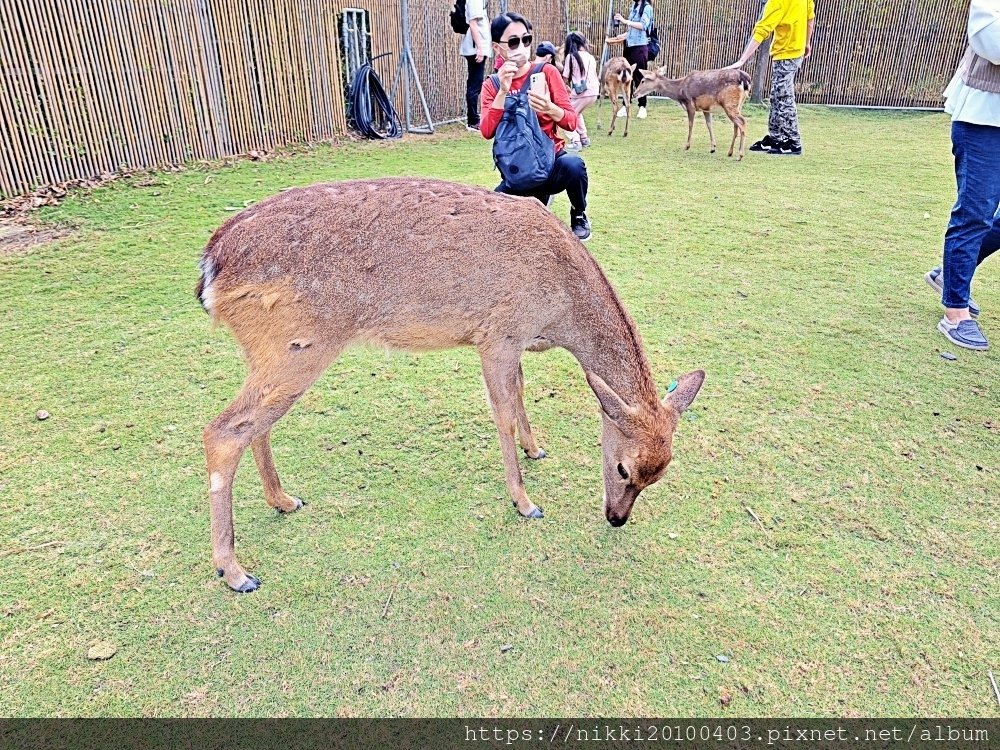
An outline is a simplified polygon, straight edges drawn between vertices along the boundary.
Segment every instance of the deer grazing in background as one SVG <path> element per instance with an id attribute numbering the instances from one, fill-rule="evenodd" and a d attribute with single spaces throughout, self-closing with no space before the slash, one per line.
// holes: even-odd
<path id="1" fill-rule="evenodd" d="M 477 347 L 502 454 L 507 486 L 520 515 L 540 519 L 543 513 L 527 496 L 516 456 L 515 429 L 526 456 L 537 460 L 546 456 L 535 440 L 523 403 L 522 353 L 561 346 L 576 356 L 601 406 L 605 518 L 615 527 L 626 523 L 638 494 L 661 477 L 672 458 L 672 440 L 680 415 L 696 397 L 705 377 L 700 369 L 679 377 L 677 387 L 660 400 L 636 327 L 598 264 L 574 235 L 537 201 L 430 179 L 389 178 L 321 184 L 283 192 L 233 216 L 215 232 L 203 253 L 196 294 L 214 321 L 226 324 L 243 349 L 249 372 L 237 398 L 203 430 L 210 487 L 213 560 L 218 575 L 236 592 L 254 591 L 261 583 L 241 566 L 235 557 L 232 484 L 242 453 L 250 446 L 260 474 L 267 503 L 281 512 L 297 511 L 305 503 L 284 491 L 276 471 L 270 445 L 271 428 L 349 345 L 362 344 L 416 351 L 465 346 Z M 511 242 L 513 226 L 531 243 Z"/>
<path id="2" fill-rule="evenodd" d="M 612 100 L 611 126 L 608 132 L 609 137 L 613 133 L 617 119 L 615 111 L 618 106 L 618 97 L 621 96 L 626 112 L 626 119 L 623 137 L 627 137 L 630 117 L 630 107 L 632 95 L 632 85 L 636 64 L 631 64 L 623 57 L 611 57 L 605 64 L 600 73 L 600 97 L 606 96 Z M 599 109 L 603 99 L 599 98 Z"/>
<path id="3" fill-rule="evenodd" d="M 685 149 L 690 149 L 695 112 L 702 111 L 711 140 L 711 153 L 715 153 L 717 145 L 713 130 L 711 109 L 720 106 L 733 124 L 734 132 L 728 156 L 733 155 L 737 134 L 740 140 L 738 160 L 743 159 L 746 131 L 746 121 L 741 110 L 750 90 L 750 76 L 742 70 L 729 69 L 693 71 L 682 78 L 672 79 L 665 75 L 664 69 L 643 71 L 643 79 L 635 93 L 636 98 L 652 94 L 664 95 L 680 103 L 687 111 L 689 123 L 688 136 Z"/>

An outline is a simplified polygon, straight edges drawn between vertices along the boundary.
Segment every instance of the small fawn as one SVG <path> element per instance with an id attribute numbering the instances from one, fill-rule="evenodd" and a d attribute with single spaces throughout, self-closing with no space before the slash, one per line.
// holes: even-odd
<path id="1" fill-rule="evenodd" d="M 608 132 L 609 137 L 613 133 L 617 119 L 615 109 L 618 105 L 618 97 L 621 96 L 626 110 L 626 119 L 623 136 L 627 138 L 630 115 L 630 106 L 632 95 L 632 85 L 636 64 L 631 64 L 623 57 L 611 57 L 605 64 L 600 74 L 601 97 L 606 96 L 612 101 L 611 126 Z"/>
<path id="2" fill-rule="evenodd" d="M 699 111 L 703 113 L 710 137 L 711 153 L 715 153 L 717 145 L 713 130 L 711 109 L 720 106 L 734 125 L 734 133 L 728 156 L 733 155 L 737 134 L 740 140 L 738 160 L 743 158 L 745 151 L 746 120 L 741 113 L 742 106 L 749 94 L 751 78 L 745 71 L 734 69 L 723 69 L 691 72 L 682 78 L 674 79 L 668 78 L 663 69 L 643 71 L 643 78 L 634 95 L 640 97 L 653 93 L 666 96 L 680 103 L 687 110 L 689 122 L 688 136 L 685 149 L 690 149 L 695 112 Z"/>
<path id="3" fill-rule="evenodd" d="M 678 377 L 678 387 L 660 399 L 636 327 L 598 264 L 575 236 L 537 201 L 430 179 L 391 178 L 321 184 L 283 192 L 233 216 L 214 233 L 203 253 L 196 294 L 215 322 L 225 322 L 243 349 L 249 374 L 236 398 L 203 432 L 210 488 L 212 552 L 216 572 L 236 592 L 254 591 L 260 584 L 235 558 L 232 483 L 242 454 L 250 446 L 260 474 L 267 503 L 281 512 L 296 511 L 305 504 L 282 489 L 269 444 L 272 427 L 349 344 L 365 344 L 416 351 L 466 346 L 477 347 L 500 444 L 507 486 L 520 515 L 540 519 L 543 513 L 527 496 L 518 463 L 514 431 L 529 459 L 546 456 L 535 440 L 523 403 L 522 353 L 563 346 L 578 359 L 601 407 L 605 517 L 613 527 L 624 525 L 640 492 L 662 476 L 672 458 L 672 440 L 680 415 L 697 396 L 705 375 L 699 370 Z M 512 234 L 531 239 L 524 243 L 512 242 Z"/>

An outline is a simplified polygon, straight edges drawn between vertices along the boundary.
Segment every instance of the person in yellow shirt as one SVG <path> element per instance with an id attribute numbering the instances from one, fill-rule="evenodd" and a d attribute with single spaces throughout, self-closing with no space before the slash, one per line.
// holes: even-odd
<path id="1" fill-rule="evenodd" d="M 768 134 L 762 139 L 751 145 L 750 150 L 775 155 L 802 155 L 802 145 L 798 124 L 794 90 L 794 78 L 804 59 L 810 56 L 815 19 L 814 0 L 767 0 L 760 19 L 754 28 L 752 37 L 739 59 L 727 68 L 742 68 L 750 59 L 759 46 L 773 33 L 774 37 L 770 52 L 773 61 Z"/>

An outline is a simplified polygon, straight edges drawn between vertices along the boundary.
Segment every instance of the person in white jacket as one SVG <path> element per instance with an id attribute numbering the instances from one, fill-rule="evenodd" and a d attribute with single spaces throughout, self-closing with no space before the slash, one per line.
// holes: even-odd
<path id="1" fill-rule="evenodd" d="M 977 266 L 1000 248 L 1000 0 L 971 0 L 968 28 L 969 45 L 956 73 L 945 92 L 946 110 L 952 117 L 951 131 L 957 186 L 957 200 L 952 210 L 944 242 L 943 265 L 926 273 L 924 280 L 940 293 L 946 311 L 937 328 L 956 346 L 974 350 L 985 350 L 990 345 L 977 320 L 980 310 L 971 298 L 971 283 Z"/>

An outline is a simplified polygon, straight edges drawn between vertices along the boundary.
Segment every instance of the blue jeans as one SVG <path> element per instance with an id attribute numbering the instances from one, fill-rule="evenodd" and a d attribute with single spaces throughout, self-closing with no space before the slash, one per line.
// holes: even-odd
<path id="1" fill-rule="evenodd" d="M 952 211 L 944 242 L 943 275 L 944 292 L 942 298 L 943 305 L 948 308 L 968 308 L 971 283 L 976 267 L 1000 247 L 1000 147 L 1000 127 L 977 125 L 954 120 L 951 131 L 958 195 Z"/>
<path id="2" fill-rule="evenodd" d="M 542 203 L 546 203 L 549 197 L 565 190 L 571 205 L 571 216 L 575 217 L 585 213 L 587 203 L 588 177 L 585 162 L 578 156 L 562 150 L 556 154 L 555 163 L 547 181 L 536 189 L 525 193 L 514 191 L 503 180 L 494 192 L 535 197 Z"/>

